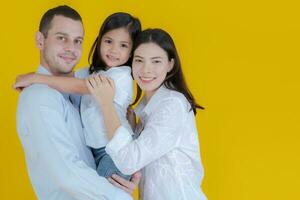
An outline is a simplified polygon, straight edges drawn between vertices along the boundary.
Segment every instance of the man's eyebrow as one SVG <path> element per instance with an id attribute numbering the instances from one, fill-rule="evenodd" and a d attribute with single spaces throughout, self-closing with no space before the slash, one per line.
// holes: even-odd
<path id="1" fill-rule="evenodd" d="M 63 32 L 56 32 L 55 35 L 61 35 L 68 36 L 68 34 Z"/>
<path id="2" fill-rule="evenodd" d="M 55 35 L 59 35 L 68 36 L 69 34 L 62 32 L 58 32 L 56 33 L 55 34 Z M 78 36 L 77 38 L 76 36 L 76 39 L 80 39 L 83 40 L 83 37 L 82 36 Z"/>

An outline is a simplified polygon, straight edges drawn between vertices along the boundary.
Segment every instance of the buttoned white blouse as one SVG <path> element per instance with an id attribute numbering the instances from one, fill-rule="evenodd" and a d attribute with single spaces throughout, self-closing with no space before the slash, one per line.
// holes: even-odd
<path id="1" fill-rule="evenodd" d="M 121 125 L 116 131 L 113 137 L 106 147 L 106 151 L 111 157 L 120 171 L 125 174 L 131 174 L 139 170 L 142 170 L 142 179 L 140 183 L 140 199 L 147 200 L 205 200 L 206 198 L 200 187 L 203 176 L 203 169 L 200 156 L 198 137 L 194 114 L 188 101 L 181 93 L 167 89 L 165 86 L 161 86 L 151 98 L 146 105 L 144 97 L 137 108 L 136 112 L 140 119 L 135 134 L 139 136 L 135 139 L 132 138 L 130 130 Z"/>

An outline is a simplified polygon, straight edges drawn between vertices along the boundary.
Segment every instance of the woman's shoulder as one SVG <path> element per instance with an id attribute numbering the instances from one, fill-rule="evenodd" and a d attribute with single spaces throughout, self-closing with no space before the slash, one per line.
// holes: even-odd
<path id="1" fill-rule="evenodd" d="M 189 110 L 190 108 L 190 104 L 186 98 L 183 94 L 177 91 L 169 89 L 165 87 L 161 89 L 163 90 L 161 93 L 160 97 L 160 101 L 159 101 L 161 105 L 169 107 L 173 107 L 177 109 L 180 108 L 181 108 L 184 110 Z"/>

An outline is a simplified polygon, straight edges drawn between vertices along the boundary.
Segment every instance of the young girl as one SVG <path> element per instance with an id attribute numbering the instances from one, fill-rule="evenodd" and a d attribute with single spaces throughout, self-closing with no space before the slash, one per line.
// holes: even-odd
<path id="1" fill-rule="evenodd" d="M 136 109 L 136 113 L 139 117 L 139 122 L 135 130 L 137 140 L 132 138 L 132 132 L 122 125 L 121 121 L 113 104 L 113 99 L 116 87 L 110 78 L 100 76 L 88 78 L 87 85 L 90 91 L 95 98 L 102 110 L 109 140 L 106 150 L 120 171 L 126 174 L 130 174 L 142 169 L 142 177 L 140 198 L 144 200 L 205 200 L 206 198 L 200 187 L 203 176 L 203 170 L 201 162 L 196 125 L 195 120 L 196 108 L 203 108 L 197 104 L 194 99 L 186 84 L 182 73 L 180 61 L 173 41 L 169 34 L 160 29 L 148 29 L 139 34 L 133 45 L 134 56 L 132 66 L 133 76 L 137 83 L 139 88 L 143 90 L 144 95 Z M 139 101 L 139 94 L 135 102 Z"/>
<path id="2" fill-rule="evenodd" d="M 116 94 L 113 101 L 117 113 L 123 126 L 131 132 L 131 128 L 126 118 L 127 108 L 132 101 L 133 95 L 133 81 L 131 75 L 131 69 L 129 66 L 132 61 L 131 57 L 133 41 L 136 36 L 141 30 L 141 25 L 139 20 L 126 13 L 119 12 L 113 14 L 106 18 L 101 27 L 98 35 L 91 49 L 89 56 L 91 64 L 89 69 L 80 70 L 76 73 L 76 77 L 85 78 L 90 74 L 91 77 L 98 75 L 110 77 L 115 83 Z M 101 176 L 110 177 L 114 174 L 117 174 L 128 180 L 130 179 L 130 175 L 124 175 L 117 169 L 109 156 L 105 151 L 105 146 L 108 141 L 101 111 L 94 99 L 91 95 L 83 95 L 81 101 L 80 108 L 86 143 L 92 150 L 97 167 L 97 171 Z M 63 92 L 84 94 L 89 92 L 83 80 L 74 78 L 57 77 L 34 74 L 19 77 L 14 87 L 23 87 L 33 83 L 43 83 Z"/>

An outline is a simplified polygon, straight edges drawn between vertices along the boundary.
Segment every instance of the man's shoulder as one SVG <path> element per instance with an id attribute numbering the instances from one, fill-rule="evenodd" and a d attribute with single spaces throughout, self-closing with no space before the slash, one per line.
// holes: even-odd
<path id="1" fill-rule="evenodd" d="M 80 79 L 84 79 L 88 77 L 89 75 L 89 67 L 84 67 L 82 68 L 81 68 L 75 72 L 75 77 Z"/>
<path id="2" fill-rule="evenodd" d="M 36 104 L 42 103 L 45 104 L 50 103 L 54 103 L 61 100 L 63 97 L 61 93 L 54 89 L 49 87 L 49 86 L 42 84 L 34 84 L 24 89 L 21 93 L 19 97 L 19 101 L 28 101 L 33 102 Z"/>

